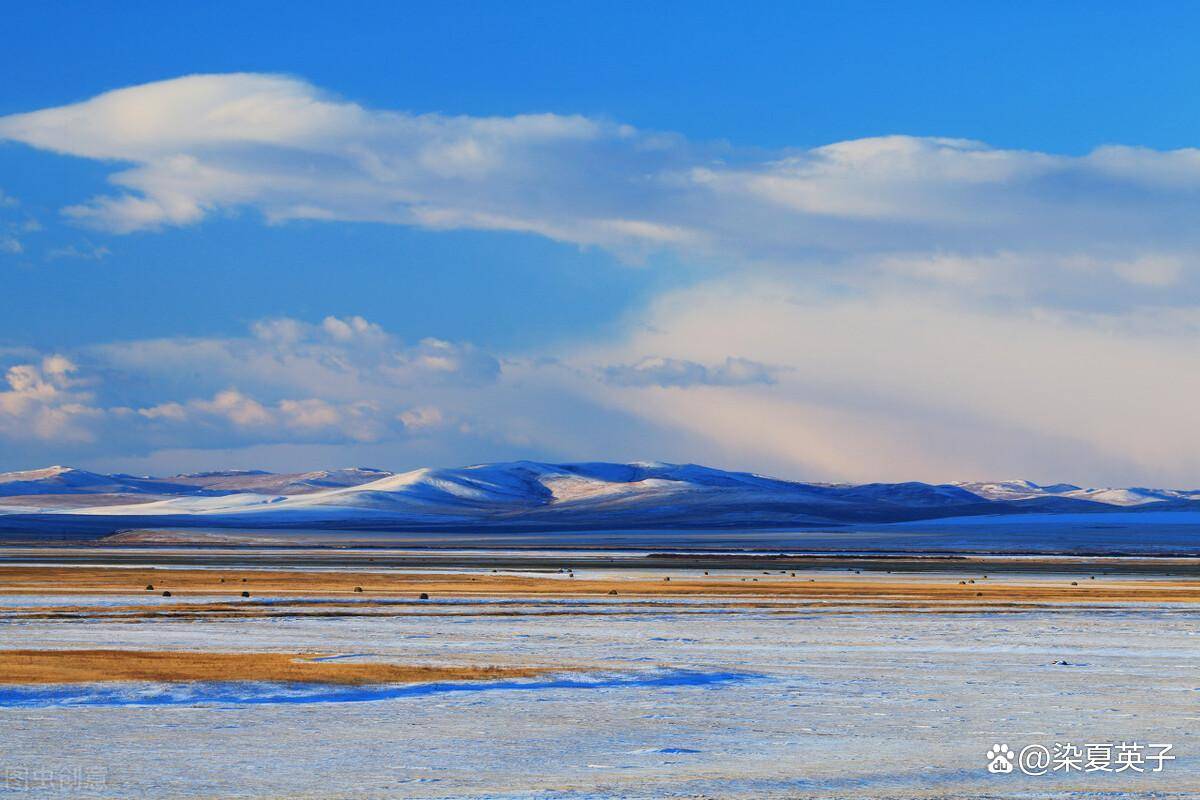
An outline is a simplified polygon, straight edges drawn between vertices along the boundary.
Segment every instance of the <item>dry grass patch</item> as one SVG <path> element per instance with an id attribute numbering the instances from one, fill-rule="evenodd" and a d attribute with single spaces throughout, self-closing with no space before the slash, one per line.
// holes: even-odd
<path id="1" fill-rule="evenodd" d="M 358 685 L 392 683 L 411 683 L 531 677 L 551 671 L 545 668 L 482 666 L 418 666 L 383 663 L 318 661 L 320 654 L 270 653 L 232 653 L 177 651 L 95 650 L 0 650 L 0 684 L 59 684 L 127 681 L 176 682 L 216 681 L 261 681 Z"/>
<path id="2" fill-rule="evenodd" d="M 147 584 L 173 595 L 158 602 L 167 605 L 189 595 L 239 597 L 246 590 L 254 597 L 265 595 L 408 597 L 415 600 L 425 593 L 435 600 L 446 597 L 554 597 L 607 596 L 616 589 L 622 597 L 684 597 L 693 596 L 828 600 L 891 600 L 1009 602 L 1200 602 L 1200 583 L 1191 579 L 1125 579 L 1117 581 L 1036 578 L 977 581 L 972 585 L 956 574 L 918 580 L 890 575 L 865 574 L 848 577 L 775 576 L 760 581 L 725 575 L 640 578 L 577 578 L 569 580 L 545 577 L 454 573 L 342 570 L 335 571 L 170 569 L 89 567 L 31 567 L 1 566 L 0 594 L 64 594 L 77 593 L 146 594 Z"/>

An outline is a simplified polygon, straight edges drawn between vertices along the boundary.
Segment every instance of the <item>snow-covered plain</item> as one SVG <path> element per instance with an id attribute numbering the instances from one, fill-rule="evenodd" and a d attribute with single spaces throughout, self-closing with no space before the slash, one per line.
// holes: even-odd
<path id="1" fill-rule="evenodd" d="M 1194 797 L 1200 794 L 1200 683 L 1195 668 L 1200 622 L 1192 609 L 1165 605 L 970 610 L 957 612 L 874 610 L 848 605 L 731 607 L 704 600 L 662 602 L 612 599 L 431 602 L 421 615 L 115 623 L 25 621 L 0 625 L 0 647 L 112 647 L 235 650 L 317 650 L 347 658 L 588 666 L 592 674 L 467 687 L 350 695 L 343 689 L 200 685 L 183 690 L 134 685 L 0 693 L 0 732 L 6 768 L 97 778 L 92 784 L 8 789 L 14 797 L 415 797 L 532 798 L 633 797 L 857 798 L 974 797 Z M 983 753 L 993 744 L 1132 741 L 1173 743 L 1178 758 L 1157 775 L 1135 773 L 1032 777 L 988 774 Z"/>

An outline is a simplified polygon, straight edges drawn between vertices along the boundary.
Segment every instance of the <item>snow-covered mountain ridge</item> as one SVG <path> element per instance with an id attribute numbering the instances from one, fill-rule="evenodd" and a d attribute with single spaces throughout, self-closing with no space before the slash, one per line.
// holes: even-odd
<path id="1" fill-rule="evenodd" d="M 519 461 L 446 469 L 425 468 L 402 473 L 362 468 L 283 474 L 251 470 L 196 473 L 161 477 L 100 474 L 63 467 L 0 474 L 0 513 L 11 521 L 18 517 L 46 520 L 71 518 L 81 525 L 161 524 L 170 525 L 293 527 L 307 526 L 381 529 L 530 526 L 544 528 L 669 526 L 698 527 L 817 525 L 833 523 L 883 523 L 942 518 L 1037 513 L 1099 513 L 1145 509 L 1200 511 L 1200 491 L 1133 488 L 1085 488 L 1070 484 L 1039 485 L 1028 481 L 846 484 L 805 483 L 693 465 L 646 462 L 623 464 L 596 462 L 559 464 Z"/>

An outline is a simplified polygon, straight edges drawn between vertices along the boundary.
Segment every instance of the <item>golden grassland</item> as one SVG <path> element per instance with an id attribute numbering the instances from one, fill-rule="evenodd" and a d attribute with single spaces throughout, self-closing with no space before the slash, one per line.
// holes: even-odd
<path id="1" fill-rule="evenodd" d="M 212 681 L 260 681 L 359 685 L 368 684 L 501 679 L 536 676 L 549 670 L 527 667 L 471 666 L 418 666 L 383 663 L 318 661 L 319 654 L 274 653 L 270 652 L 233 653 L 174 651 L 142 651 L 111 649 L 27 650 L 0 650 L 0 684 L 47 684 L 128 681 L 179 682 Z"/>
<path id="2" fill-rule="evenodd" d="M 311 616 L 456 616 L 574 615 L 653 612 L 670 608 L 675 613 L 704 613 L 713 607 L 758 608 L 785 615 L 805 607 L 819 607 L 830 613 L 1021 613 L 1038 609 L 1125 603 L 1200 602 L 1200 581 L 1159 576 L 1053 575 L 987 577 L 981 574 L 854 574 L 811 571 L 698 575 L 694 572 L 628 573 L 582 577 L 469 572 L 273 569 L 217 569 L 75 566 L 0 566 L 0 596 L 62 596 L 62 605 L 0 604 L 0 621 L 77 621 L 133 623 Z M 0 684 L 79 683 L 102 681 L 264 681 L 346 684 L 396 683 L 529 677 L 564 667 L 468 665 L 409 665 L 381 662 L 321 661 L 318 654 L 263 652 L 233 653 L 92 649 L 70 650 L 0 650 Z M 438 604 L 437 599 L 540 599 L 602 597 L 613 603 L 528 608 L 518 604 Z M 125 604 L 71 604 L 70 595 L 104 594 L 129 600 Z M 253 602 L 265 595 L 276 599 L 269 603 Z"/>
<path id="3" fill-rule="evenodd" d="M 240 598 L 242 594 L 281 596 L 348 596 L 362 598 L 417 598 L 424 592 L 431 598 L 631 596 L 657 598 L 709 597 L 735 599 L 771 598 L 800 601 L 861 600 L 998 603 L 1200 602 L 1200 582 L 1193 579 L 1145 578 L 1107 579 L 1081 574 L 1074 577 L 989 579 L 977 574 L 907 577 L 879 573 L 839 576 L 824 573 L 772 574 L 755 577 L 722 575 L 702 576 L 663 573 L 661 577 L 568 578 L 476 573 L 390 572 L 347 569 L 339 571 L 227 569 L 175 569 L 96 567 L 0 566 L 0 594 L 103 594 L 153 596 L 170 591 L 172 599 L 194 596 Z"/>

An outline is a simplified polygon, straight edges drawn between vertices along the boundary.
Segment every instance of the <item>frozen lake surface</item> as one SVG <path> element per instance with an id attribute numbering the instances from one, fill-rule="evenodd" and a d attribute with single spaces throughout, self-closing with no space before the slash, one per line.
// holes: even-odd
<path id="1" fill-rule="evenodd" d="M 550 665 L 565 670 L 546 677 L 488 683 L 377 687 L 302 687 L 271 684 L 113 684 L 67 687 L 9 687 L 0 693 L 1 793 L 17 797 L 479 798 L 676 797 L 954 797 L 1195 797 L 1200 795 L 1200 619 L 1186 606 L 1025 607 L 914 609 L 773 603 L 739 605 L 700 599 L 654 602 L 624 598 L 432 602 L 413 615 L 128 622 L 10 620 L 0 626 L 0 647 L 318 651 L 349 659 L 432 663 Z M 985 753 L 992 744 L 1117 743 L 1173 743 L 1176 758 L 1154 773 L 988 774 Z M 78 605 L 87 598 L 71 597 L 1 598 L 0 606 Z"/>

